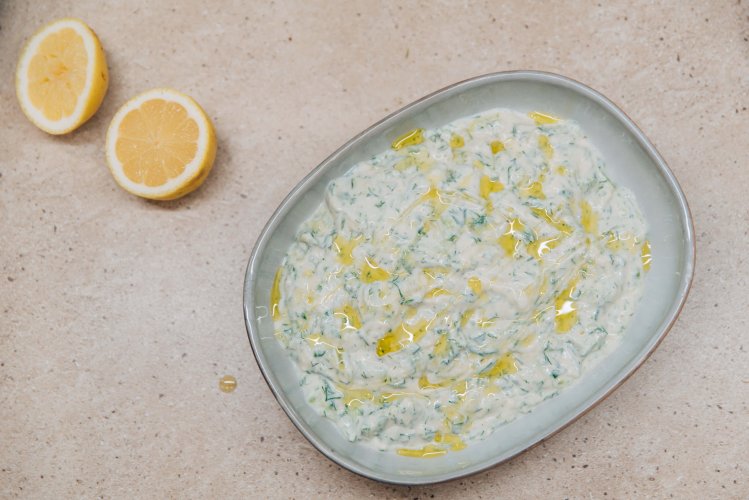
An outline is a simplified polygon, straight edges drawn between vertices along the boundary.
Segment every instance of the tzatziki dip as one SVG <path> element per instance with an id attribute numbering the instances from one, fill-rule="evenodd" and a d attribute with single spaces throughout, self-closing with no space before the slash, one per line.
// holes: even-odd
<path id="1" fill-rule="evenodd" d="M 324 201 L 300 227 L 276 275 L 270 297 L 275 334 L 299 369 L 300 384 L 309 405 L 336 424 L 345 438 L 410 457 L 435 457 L 488 437 L 495 428 L 527 412 L 578 380 L 619 343 L 641 297 L 650 255 L 646 224 L 632 193 L 607 178 L 603 160 L 577 124 L 538 112 L 524 114 L 506 109 L 495 109 L 430 130 L 416 129 L 395 140 L 390 149 L 356 165 L 328 184 Z"/>

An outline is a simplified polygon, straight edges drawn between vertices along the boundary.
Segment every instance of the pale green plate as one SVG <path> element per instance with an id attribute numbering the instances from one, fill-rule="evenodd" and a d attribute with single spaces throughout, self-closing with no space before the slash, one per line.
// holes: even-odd
<path id="1" fill-rule="evenodd" d="M 467 80 L 438 91 L 399 110 L 350 140 L 306 176 L 279 206 L 260 235 L 248 264 L 244 287 L 244 311 L 249 338 L 259 366 L 277 400 L 297 428 L 320 452 L 345 468 L 369 478 L 392 483 L 413 485 L 446 481 L 481 471 L 511 458 L 570 424 L 620 385 L 651 354 L 673 324 L 687 296 L 693 274 L 695 253 L 693 227 L 687 203 L 674 175 L 648 139 L 624 113 L 603 95 L 577 82 L 558 75 L 532 71 L 494 73 Z M 636 196 L 650 229 L 653 263 L 645 283 L 645 293 L 622 343 L 605 359 L 559 395 L 544 402 L 529 413 L 497 429 L 486 441 L 470 445 L 467 449 L 431 459 L 416 459 L 375 451 L 363 444 L 348 442 L 331 423 L 306 404 L 299 386 L 299 372 L 274 336 L 269 310 L 269 297 L 273 278 L 301 222 L 307 218 L 323 199 L 326 185 L 358 162 L 386 149 L 396 137 L 413 128 L 437 128 L 458 118 L 500 107 L 524 112 L 539 110 L 562 118 L 575 120 L 602 154 L 607 166 L 607 173 L 615 183 L 628 187 Z"/>

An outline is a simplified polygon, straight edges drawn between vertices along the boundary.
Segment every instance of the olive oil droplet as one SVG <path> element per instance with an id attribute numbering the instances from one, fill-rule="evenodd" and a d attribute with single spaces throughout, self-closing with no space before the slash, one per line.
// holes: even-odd
<path id="1" fill-rule="evenodd" d="M 237 381 L 235 377 L 230 375 L 224 375 L 219 381 L 219 387 L 222 392 L 229 393 L 233 392 L 236 388 L 237 384 Z"/>

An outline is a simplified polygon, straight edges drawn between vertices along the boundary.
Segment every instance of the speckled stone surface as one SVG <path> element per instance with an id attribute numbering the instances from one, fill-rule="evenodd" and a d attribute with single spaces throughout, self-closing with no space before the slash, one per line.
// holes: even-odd
<path id="1" fill-rule="evenodd" d="M 746 498 L 749 493 L 749 282 L 749 196 L 749 4 L 748 0 L 648 2 L 392 2 L 381 8 L 373 2 L 183 2 L 15 1 L 0 1 L 0 476 L 0 496 L 12 498 L 108 497 L 449 498 L 630 498 L 637 497 Z M 652 139 L 677 175 L 691 204 L 698 240 L 698 267 L 691 295 L 677 324 L 650 360 L 611 397 L 566 430 L 512 461 L 472 477 L 432 487 L 406 488 L 383 485 L 356 476 L 324 459 L 295 429 L 270 394 L 251 354 L 242 317 L 242 282 L 247 259 L 260 229 L 282 198 L 306 173 L 351 136 L 404 104 L 453 82 L 484 73 L 513 69 L 539 69 L 562 73 L 598 89 L 620 105 Z M 178 202 L 154 203 L 134 198 L 117 188 L 105 165 L 103 147 L 106 128 L 116 109 L 136 93 L 157 86 L 172 86 L 197 98 L 215 122 L 220 143 L 215 171 L 200 190 Z M 50 137 L 27 122 L 14 99 L 13 74 L 21 45 L 41 24 L 62 16 L 82 17 L 100 35 L 110 65 L 111 85 L 103 106 L 91 121 L 70 136 Z M 218 390 L 220 376 L 237 376 L 237 390 L 229 395 Z"/>

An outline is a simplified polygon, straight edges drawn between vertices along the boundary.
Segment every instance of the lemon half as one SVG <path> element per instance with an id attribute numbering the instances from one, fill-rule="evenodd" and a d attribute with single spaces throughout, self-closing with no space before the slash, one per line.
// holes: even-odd
<path id="1" fill-rule="evenodd" d="M 25 115 L 39 128 L 51 134 L 63 134 L 72 131 L 87 121 L 98 109 L 106 93 L 108 85 L 108 71 L 103 49 L 95 33 L 84 23 L 78 19 L 66 18 L 51 22 L 34 34 L 22 51 L 16 71 L 16 91 L 18 100 Z"/>
<path id="2" fill-rule="evenodd" d="M 112 120 L 107 133 L 106 146 L 107 163 L 117 183 L 125 190 L 140 197 L 159 200 L 168 200 L 178 198 L 194 190 L 202 184 L 212 168 L 216 152 L 216 139 L 213 125 L 201 107 L 190 97 L 173 89 L 159 88 L 148 91 L 133 98 L 120 108 Z"/>

